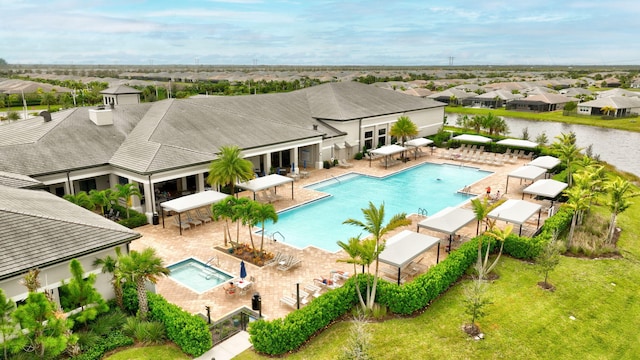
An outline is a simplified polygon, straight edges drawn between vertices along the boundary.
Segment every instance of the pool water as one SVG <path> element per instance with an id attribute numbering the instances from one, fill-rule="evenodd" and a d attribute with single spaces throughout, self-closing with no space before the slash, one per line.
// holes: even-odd
<path id="1" fill-rule="evenodd" d="M 493 173 L 475 168 L 453 165 L 427 163 L 381 178 L 357 174 L 349 174 L 306 187 L 332 195 L 280 213 L 277 223 L 266 222 L 265 233 L 272 236 L 277 240 L 296 247 L 303 248 L 311 245 L 332 252 L 339 251 L 338 241 L 347 242 L 349 238 L 359 235 L 363 238 L 369 235 L 356 226 L 341 224 L 350 217 L 365 222 L 361 209 L 368 207 L 369 200 L 376 206 L 385 203 L 385 223 L 394 215 L 401 212 L 424 214 L 434 214 L 447 207 L 460 205 L 473 196 L 458 192 L 464 188 L 488 176 Z"/>
<path id="2" fill-rule="evenodd" d="M 170 273 L 170 278 L 197 293 L 202 293 L 231 280 L 234 276 L 214 267 L 205 264 L 200 261 L 193 258 L 190 258 L 168 266 Z"/>

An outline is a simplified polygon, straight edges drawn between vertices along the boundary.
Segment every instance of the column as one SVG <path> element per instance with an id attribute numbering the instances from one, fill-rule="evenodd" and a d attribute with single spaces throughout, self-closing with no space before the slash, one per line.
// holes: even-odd
<path id="1" fill-rule="evenodd" d="M 262 156 L 265 156 L 265 163 L 264 161 L 265 167 L 265 175 L 269 175 L 271 167 L 271 153 L 268 153 Z"/>
<path id="2" fill-rule="evenodd" d="M 293 159 L 294 167 L 293 172 L 296 174 L 300 173 L 299 172 L 300 165 L 299 162 L 299 149 L 300 148 L 296 147 L 291 150 L 293 153 Z"/>
<path id="3" fill-rule="evenodd" d="M 200 173 L 196 175 L 196 192 L 200 192 L 205 191 L 206 183 L 204 177 L 204 173 Z"/>

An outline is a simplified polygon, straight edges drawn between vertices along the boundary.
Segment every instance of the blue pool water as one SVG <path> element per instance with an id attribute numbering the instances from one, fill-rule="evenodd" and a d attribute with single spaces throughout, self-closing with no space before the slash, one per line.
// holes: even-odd
<path id="1" fill-rule="evenodd" d="M 234 276 L 214 267 L 209 266 L 193 258 L 190 258 L 171 265 L 167 267 L 171 271 L 169 276 L 170 278 L 197 293 L 202 293 L 209 290 L 234 278 Z"/>
<path id="2" fill-rule="evenodd" d="M 350 217 L 364 222 L 361 209 L 367 207 L 370 200 L 377 206 L 384 202 L 385 206 L 385 222 L 399 212 L 412 213 L 420 213 L 419 209 L 424 209 L 430 214 L 434 214 L 448 206 L 457 206 L 471 197 L 458 191 L 492 174 L 475 168 L 426 163 L 386 177 L 380 178 L 356 174 L 349 174 L 306 187 L 332 195 L 325 198 L 279 213 L 278 223 L 267 223 L 264 228 L 267 235 L 278 231 L 282 236 L 276 234 L 275 239 L 300 248 L 311 245 L 332 252 L 339 250 L 337 241 L 347 241 L 351 237 L 361 234 L 363 238 L 369 235 L 356 226 L 341 224 Z"/>

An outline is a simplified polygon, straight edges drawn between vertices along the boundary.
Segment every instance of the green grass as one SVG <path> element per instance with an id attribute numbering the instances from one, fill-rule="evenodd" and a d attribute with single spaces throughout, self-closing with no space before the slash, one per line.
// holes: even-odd
<path id="1" fill-rule="evenodd" d="M 160 360 L 186 360 L 191 358 L 182 352 L 178 347 L 173 344 L 166 344 L 168 345 L 163 345 L 143 347 L 133 347 L 116 353 L 110 356 L 105 357 L 104 360 L 143 360 L 147 359 Z"/>
<path id="2" fill-rule="evenodd" d="M 496 270 L 500 277 L 490 285 L 488 292 L 493 303 L 487 307 L 487 316 L 478 321 L 487 338 L 481 341 L 471 340 L 460 328 L 469 318 L 464 314 L 462 286 L 457 284 L 435 301 L 420 315 L 413 318 L 396 319 L 368 325 L 373 336 L 371 351 L 374 358 L 468 359 L 472 358 L 489 359 L 634 359 L 640 352 L 640 295 L 638 291 L 640 280 L 640 241 L 635 234 L 640 234 L 640 199 L 636 198 L 634 205 L 619 217 L 619 225 L 624 229 L 619 244 L 624 258 L 591 260 L 568 257 L 562 257 L 560 264 L 550 275 L 549 282 L 556 286 L 556 292 L 543 291 L 536 284 L 544 279 L 533 264 L 506 257 L 502 258 Z M 349 336 L 349 322 L 339 322 L 314 338 L 298 352 L 287 356 L 288 359 L 333 359 L 339 355 Z M 241 354 L 237 359 L 267 359 L 249 350 Z"/>
<path id="3" fill-rule="evenodd" d="M 515 111 L 500 109 L 485 109 L 458 107 L 447 106 L 444 112 L 451 113 L 455 113 L 471 115 L 484 115 L 491 113 L 497 116 L 518 118 L 539 121 L 548 121 L 602 127 L 629 131 L 640 132 L 640 117 L 608 120 L 604 120 L 599 117 L 563 116 L 562 111 L 558 111 L 538 113 Z"/>

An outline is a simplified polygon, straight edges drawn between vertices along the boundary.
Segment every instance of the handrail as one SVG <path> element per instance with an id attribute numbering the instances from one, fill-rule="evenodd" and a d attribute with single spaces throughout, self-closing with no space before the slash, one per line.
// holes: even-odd
<path id="1" fill-rule="evenodd" d="M 340 185 L 341 181 L 333 175 L 329 175 L 334 179 L 335 179 Z"/>
<path id="2" fill-rule="evenodd" d="M 207 265 L 208 265 L 213 263 L 215 266 L 219 266 L 219 260 L 217 256 L 213 256 L 204 264 Z M 215 263 L 212 262 L 215 261 Z"/>
<path id="3" fill-rule="evenodd" d="M 422 209 L 424 208 L 419 208 L 418 211 L 419 214 L 424 216 L 428 216 L 428 210 L 426 208 Z"/>
<path id="4" fill-rule="evenodd" d="M 275 236 L 277 234 L 281 236 L 282 238 L 281 242 L 284 242 L 285 240 L 285 238 L 283 234 L 278 231 L 276 231 L 271 234 L 271 238 L 275 241 L 276 241 Z"/>

